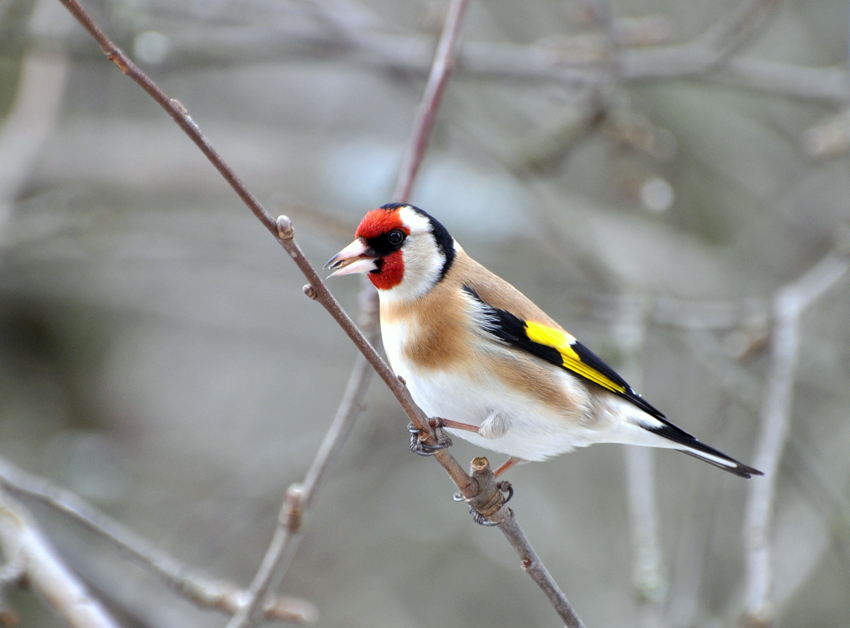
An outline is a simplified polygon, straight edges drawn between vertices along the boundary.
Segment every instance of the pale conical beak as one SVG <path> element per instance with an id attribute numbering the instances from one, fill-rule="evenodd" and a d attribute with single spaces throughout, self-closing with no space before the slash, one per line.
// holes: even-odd
<path id="1" fill-rule="evenodd" d="M 358 238 L 335 255 L 326 263 L 325 268 L 335 271 L 329 277 L 360 273 L 367 273 L 378 269 L 375 262 L 376 258 L 374 251 L 367 246 L 364 241 Z"/>

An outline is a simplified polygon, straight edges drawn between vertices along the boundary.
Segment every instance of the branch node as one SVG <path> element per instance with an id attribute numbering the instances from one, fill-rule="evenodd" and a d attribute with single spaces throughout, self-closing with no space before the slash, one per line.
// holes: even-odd
<path id="1" fill-rule="evenodd" d="M 303 285 L 303 291 L 306 296 L 312 300 L 316 300 L 318 295 L 314 287 L 310 284 Z"/>
<path id="2" fill-rule="evenodd" d="M 285 497 L 285 507 L 282 514 L 281 523 L 292 533 L 296 532 L 300 529 L 303 522 L 304 508 L 304 500 L 305 494 L 303 485 L 299 483 L 293 483 L 287 489 Z"/>
<path id="3" fill-rule="evenodd" d="M 123 55 L 118 49 L 106 53 L 107 58 L 117 66 L 125 75 L 129 73 L 130 69 L 125 60 Z"/>
<path id="4" fill-rule="evenodd" d="M 282 240 L 287 241 L 294 239 L 294 229 L 291 220 L 288 216 L 282 215 L 277 218 L 276 223 L 278 233 L 278 237 Z"/>
<path id="5" fill-rule="evenodd" d="M 181 115 L 189 117 L 188 109 L 182 104 L 182 102 L 175 98 L 170 98 L 169 100 L 172 105 L 178 110 Z"/>

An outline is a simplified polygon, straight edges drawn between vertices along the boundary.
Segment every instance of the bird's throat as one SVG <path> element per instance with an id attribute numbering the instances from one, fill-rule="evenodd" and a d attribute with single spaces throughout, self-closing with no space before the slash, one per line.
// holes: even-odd
<path id="1" fill-rule="evenodd" d="M 378 290 L 389 290 L 399 285 L 402 281 L 404 277 L 404 263 L 402 251 L 398 250 L 382 257 L 377 261 L 378 269 L 368 274 L 369 279 Z"/>

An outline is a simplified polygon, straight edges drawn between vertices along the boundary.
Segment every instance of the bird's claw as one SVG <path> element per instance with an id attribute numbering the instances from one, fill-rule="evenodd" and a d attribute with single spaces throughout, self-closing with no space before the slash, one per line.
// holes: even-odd
<path id="1" fill-rule="evenodd" d="M 501 507 L 510 501 L 514 493 L 512 486 L 509 481 L 501 481 L 496 484 L 497 490 L 489 501 L 480 507 L 480 511 L 471 504 L 469 504 L 469 511 L 475 523 L 487 527 L 494 527 L 499 525 L 502 521 L 495 521 L 490 518 L 499 511 Z M 467 501 L 459 491 L 453 495 L 453 501 Z"/>
<path id="2" fill-rule="evenodd" d="M 438 451 L 452 446 L 452 441 L 450 437 L 444 433 L 438 421 L 430 421 L 438 441 L 436 444 L 425 443 L 421 438 L 424 431 L 414 426 L 412 422 L 408 424 L 408 431 L 411 435 L 410 450 L 418 455 L 425 456 L 432 456 Z"/>

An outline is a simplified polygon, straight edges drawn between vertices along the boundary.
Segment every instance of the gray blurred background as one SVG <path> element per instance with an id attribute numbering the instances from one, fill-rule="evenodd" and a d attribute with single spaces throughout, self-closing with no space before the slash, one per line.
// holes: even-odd
<path id="1" fill-rule="evenodd" d="M 471 255 L 513 283 L 620 371 L 677 424 L 744 462 L 753 463 L 771 365 L 772 299 L 832 251 L 844 252 L 850 211 L 848 3 L 842 0 L 768 2 L 546 1 L 528 3 L 472 1 L 462 30 L 465 55 L 450 84 L 412 201 L 440 219 Z M 56 1 L 4 0 L 0 13 L 0 455 L 79 494 L 188 564 L 244 586 L 250 581 L 271 536 L 284 489 L 303 477 L 342 395 L 356 351 L 320 306 L 303 297 L 301 274 L 200 153 L 153 101 L 114 67 Z M 374 0 L 121 0 L 84 3 L 107 32 L 170 96 L 178 99 L 271 213 L 291 215 L 305 253 L 318 266 L 345 245 L 364 211 L 388 201 L 445 9 L 443 2 Z M 364 412 L 321 494 L 281 591 L 316 604 L 322 627 L 555 626 L 558 620 L 498 531 L 474 526 L 440 466 L 409 453 L 403 413 L 381 384 L 373 381 Z M 813 304 L 803 317 L 789 440 L 778 473 L 772 543 L 775 612 L 781 626 L 843 627 L 850 616 L 849 457 L 850 291 L 845 277 Z M 607 444 L 510 471 L 518 521 L 589 627 L 648 625 L 635 584 L 623 448 Z M 663 626 L 728 626 L 740 622 L 746 581 L 742 532 L 749 483 L 672 451 L 654 454 L 660 562 L 650 594 Z M 27 504 L 61 554 L 128 626 L 216 626 L 227 618 L 192 606 L 95 536 L 41 505 Z M 27 591 L 10 597 L 25 626 L 61 626 Z M 343 304 L 356 314 L 358 281 L 340 278 L 330 285 Z M 459 442 L 453 452 L 463 464 L 481 451 Z M 721 30 L 751 10 L 732 33 Z"/>

